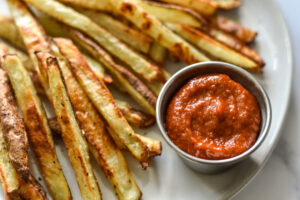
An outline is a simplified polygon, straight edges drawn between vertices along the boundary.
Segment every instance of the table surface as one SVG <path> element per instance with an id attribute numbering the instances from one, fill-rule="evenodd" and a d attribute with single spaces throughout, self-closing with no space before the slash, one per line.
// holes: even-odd
<path id="1" fill-rule="evenodd" d="M 300 0 L 277 0 L 280 6 L 288 25 L 293 46 L 294 54 L 294 77 L 290 104 L 279 142 L 275 150 L 264 168 L 250 184 L 240 193 L 233 199 L 236 200 L 250 200 L 254 199 L 259 200 L 299 200 L 300 198 L 300 136 L 299 132 L 300 128 L 300 92 L 299 88 L 300 82 L 300 34 Z"/>

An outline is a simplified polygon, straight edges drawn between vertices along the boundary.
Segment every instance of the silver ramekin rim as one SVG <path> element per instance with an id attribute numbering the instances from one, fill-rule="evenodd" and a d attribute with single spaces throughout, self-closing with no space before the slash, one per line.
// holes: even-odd
<path id="1" fill-rule="evenodd" d="M 243 69 L 232 64 L 216 61 L 209 61 L 207 62 L 196 63 L 185 67 L 177 72 L 166 82 L 161 91 L 158 97 L 156 107 L 156 121 L 161 133 L 168 144 L 171 147 L 176 151 L 176 153 L 190 160 L 204 164 L 221 165 L 229 164 L 231 163 L 235 163 L 244 159 L 254 152 L 263 142 L 269 130 L 271 122 L 271 104 L 268 96 L 265 90 L 259 82 L 250 73 Z M 161 119 L 161 113 L 162 101 L 167 90 L 169 89 L 173 82 L 180 74 L 191 70 L 191 69 L 203 67 L 209 65 L 222 66 L 231 69 L 248 77 L 254 84 L 260 91 L 266 105 L 266 117 L 262 120 L 265 120 L 265 125 L 259 133 L 260 137 L 256 140 L 255 144 L 246 151 L 239 155 L 231 158 L 219 160 L 212 160 L 199 158 L 189 154 L 180 149 L 178 146 L 176 146 L 168 136 L 167 132 L 164 127 L 164 123 Z"/>

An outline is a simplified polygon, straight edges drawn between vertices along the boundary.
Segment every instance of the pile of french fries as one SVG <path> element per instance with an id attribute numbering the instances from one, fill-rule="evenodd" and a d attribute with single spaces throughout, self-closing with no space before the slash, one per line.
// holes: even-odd
<path id="1" fill-rule="evenodd" d="M 240 0 L 163 0 L 159 1 L 127 0 L 6 0 L 11 12 L 12 18 L 0 14 L 0 175 L 0 179 L 7 199 L 47 199 L 46 192 L 31 174 L 28 162 L 28 154 L 29 144 L 35 155 L 44 180 L 52 199 L 59 200 L 73 199 L 55 151 L 53 137 L 62 137 L 83 199 L 101 199 L 101 193 L 90 162 L 90 154 L 94 157 L 113 187 L 119 200 L 127 200 L 140 199 L 142 194 L 124 159 L 121 150 L 129 151 L 146 169 L 151 158 L 161 154 L 161 142 L 138 134 L 131 127 L 145 128 L 155 124 L 155 106 L 159 92 L 170 75 L 163 67 L 167 59 L 176 62 L 180 60 L 189 64 L 202 61 L 219 60 L 234 64 L 253 72 L 261 72 L 264 62 L 257 52 L 248 46 L 255 38 L 258 33 L 217 14 L 218 9 L 229 10 L 240 6 Z M 126 102 L 114 98 L 109 89 L 111 86 L 129 95 L 143 110 L 136 109 Z M 57 116 L 51 118 L 46 115 L 40 96 L 48 98 Z"/>

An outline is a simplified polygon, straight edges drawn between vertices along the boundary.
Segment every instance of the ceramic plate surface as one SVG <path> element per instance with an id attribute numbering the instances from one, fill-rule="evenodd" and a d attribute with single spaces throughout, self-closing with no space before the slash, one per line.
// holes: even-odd
<path id="1" fill-rule="evenodd" d="M 223 173 L 214 175 L 203 175 L 193 171 L 185 165 L 176 154 L 165 142 L 156 125 L 146 130 L 136 130 L 138 132 L 162 141 L 163 145 L 163 151 L 162 155 L 153 159 L 149 167 L 146 171 L 142 169 L 136 160 L 129 155 L 125 155 L 129 166 L 135 178 L 143 193 L 143 199 L 148 200 L 169 200 L 167 199 L 178 200 L 186 199 L 190 200 L 227 199 L 233 196 L 245 186 L 262 168 L 270 155 L 276 144 L 279 137 L 280 131 L 287 109 L 289 100 L 293 67 L 292 64 L 292 53 L 289 35 L 287 28 L 279 8 L 274 0 L 243 0 L 243 4 L 240 8 L 225 14 L 246 26 L 258 31 L 258 35 L 256 41 L 253 45 L 266 62 L 263 74 L 255 76 L 265 88 L 270 98 L 272 106 L 272 123 L 269 134 L 259 149 L 248 159 L 231 169 Z M 79 190 L 73 173 L 68 160 L 66 152 L 61 141 L 55 140 L 57 153 L 73 195 L 73 199 L 81 199 Z M 94 171 L 97 176 L 104 200 L 116 199 L 111 186 L 100 169 L 93 159 Z M 168 63 L 166 67 L 168 71 L 173 73 L 185 65 L 181 63 Z M 6 4 L 5 0 L 0 0 L 0 12 L 9 15 L 9 11 Z M 32 171 L 36 178 L 41 177 L 36 166 L 32 160 Z M 1 190 L 0 199 L 5 199 Z"/>

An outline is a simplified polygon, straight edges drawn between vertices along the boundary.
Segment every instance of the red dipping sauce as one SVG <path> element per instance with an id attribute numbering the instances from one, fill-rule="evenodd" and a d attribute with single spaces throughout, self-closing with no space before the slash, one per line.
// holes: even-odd
<path id="1" fill-rule="evenodd" d="M 166 120 L 166 129 L 169 137 L 179 148 L 188 153 L 199 158 L 214 160 L 224 159 L 234 157 L 248 150 L 256 141 L 260 128 L 261 119 L 259 106 L 255 96 L 248 91 L 240 84 L 234 81 L 228 76 L 224 74 L 208 74 L 195 77 L 186 83 L 175 95 L 168 106 Z"/>

